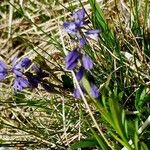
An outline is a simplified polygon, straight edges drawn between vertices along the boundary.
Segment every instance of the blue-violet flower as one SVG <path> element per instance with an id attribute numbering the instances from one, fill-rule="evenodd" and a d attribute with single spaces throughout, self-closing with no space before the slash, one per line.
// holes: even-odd
<path id="1" fill-rule="evenodd" d="M 85 10 L 83 9 L 81 9 L 73 13 L 74 21 L 75 22 L 64 22 L 63 27 L 64 25 L 64 28 L 67 33 L 75 35 L 79 29 L 79 28 L 83 26 L 84 24 Z"/>
<path id="2" fill-rule="evenodd" d="M 77 64 L 78 60 L 79 59 L 81 54 L 79 53 L 78 49 L 74 49 L 73 51 L 69 52 L 65 59 L 66 64 L 66 68 L 69 70 L 73 70 Z"/>
<path id="3" fill-rule="evenodd" d="M 84 54 L 82 58 L 83 65 L 85 69 L 89 70 L 93 68 L 93 63 L 91 59 L 88 55 Z"/>
<path id="4" fill-rule="evenodd" d="M 82 65 L 77 72 L 76 75 L 77 80 L 80 81 L 82 78 L 84 74 L 84 67 Z"/>
<path id="5" fill-rule="evenodd" d="M 23 75 L 21 71 L 21 69 L 26 68 L 28 68 L 31 64 L 31 60 L 30 59 L 25 57 L 26 58 L 20 59 L 22 60 L 17 63 L 15 58 L 14 62 L 13 60 L 13 65 L 12 72 L 17 76 L 22 76 Z"/>
<path id="6" fill-rule="evenodd" d="M 16 77 L 14 81 L 14 85 L 13 86 L 16 91 L 19 90 L 20 91 L 29 86 L 29 83 L 27 79 L 23 77 Z"/>
<path id="7" fill-rule="evenodd" d="M 87 42 L 85 38 L 81 38 L 80 37 L 79 42 L 80 47 L 82 47 L 87 44 Z"/>
<path id="8" fill-rule="evenodd" d="M 5 63 L 1 60 L 0 61 L 0 81 L 4 80 L 4 79 L 7 75 L 7 67 Z"/>
<path id="9" fill-rule="evenodd" d="M 77 31 L 77 28 L 74 22 L 64 22 L 63 27 L 64 25 L 64 28 L 67 33 L 75 35 Z"/>
<path id="10" fill-rule="evenodd" d="M 42 68 L 36 65 L 34 65 L 32 66 L 33 72 L 34 70 L 36 74 L 39 79 L 40 80 L 44 78 L 49 76 L 49 74 L 43 70 L 41 69 Z"/>
<path id="11" fill-rule="evenodd" d="M 91 91 L 90 92 L 92 93 L 90 93 L 93 98 L 98 98 L 100 95 L 99 90 L 95 84 L 92 84 L 91 87 Z"/>
<path id="12" fill-rule="evenodd" d="M 31 88 L 37 88 L 38 87 L 38 83 L 40 83 L 40 80 L 38 76 L 37 75 L 33 75 L 33 74 L 29 72 L 25 74 L 27 75 L 26 76 L 28 80 L 29 84 Z"/>
<path id="13" fill-rule="evenodd" d="M 80 93 L 78 88 L 76 88 L 75 87 L 74 92 L 73 94 L 75 98 L 80 99 L 81 97 Z"/>
<path id="14" fill-rule="evenodd" d="M 100 30 L 96 29 L 97 30 L 89 30 L 86 32 L 85 33 L 86 36 L 89 37 L 94 40 L 98 41 Z"/>
<path id="15" fill-rule="evenodd" d="M 73 13 L 73 17 L 75 21 L 75 23 L 77 27 L 82 27 L 80 26 L 84 25 L 85 11 L 84 9 L 81 9 Z"/>
<path id="16" fill-rule="evenodd" d="M 22 59 L 20 63 L 21 67 L 24 68 L 28 68 L 31 64 L 31 60 L 28 58 L 26 57 Z"/>

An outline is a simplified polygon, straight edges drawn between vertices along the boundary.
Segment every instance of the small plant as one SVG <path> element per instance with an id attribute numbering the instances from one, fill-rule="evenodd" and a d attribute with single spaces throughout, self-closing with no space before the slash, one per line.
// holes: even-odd
<path id="1" fill-rule="evenodd" d="M 25 2 L 9 1 L 10 2 L 3 1 L 0 7 L 0 20 L 2 24 L 0 37 L 2 42 L 0 47 L 2 50 L 0 54 L 0 108 L 2 113 L 0 115 L 0 127 L 1 133 L 7 137 L 0 136 L 0 146 L 21 147 L 25 149 L 39 149 L 43 148 L 50 149 L 74 150 L 81 149 L 124 150 L 148 150 L 150 143 L 149 135 L 150 113 L 149 105 L 150 101 L 149 82 L 149 50 L 150 46 L 149 37 L 149 11 L 148 0 L 142 1 L 133 0 L 124 2 L 116 1 L 100 2 L 95 0 L 81 1 L 69 1 L 63 2 L 59 0 L 53 2 L 47 1 L 29 1 Z M 4 22 L 9 22 L 6 28 Z M 5 20 L 9 15 L 9 21 Z"/>

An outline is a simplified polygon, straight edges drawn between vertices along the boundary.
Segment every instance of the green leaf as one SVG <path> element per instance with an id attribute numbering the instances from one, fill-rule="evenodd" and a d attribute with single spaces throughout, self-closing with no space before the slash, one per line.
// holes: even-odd
<path id="1" fill-rule="evenodd" d="M 141 150 L 149 150 L 147 146 L 144 142 L 141 142 Z"/>
<path id="2" fill-rule="evenodd" d="M 109 99 L 109 103 L 111 114 L 113 121 L 114 124 L 113 125 L 114 128 L 117 132 L 122 138 L 123 139 L 126 141 L 127 140 L 124 128 L 123 127 L 122 122 L 124 122 L 122 119 L 122 112 L 119 106 L 119 105 L 115 99 Z"/>
<path id="3" fill-rule="evenodd" d="M 138 109 L 139 110 L 145 103 L 149 101 L 150 103 L 150 95 L 146 93 L 148 92 L 146 91 L 150 90 L 148 88 L 144 86 L 140 86 L 136 93 L 135 100 L 135 105 L 136 109 Z"/>
<path id="4" fill-rule="evenodd" d="M 128 138 L 128 126 L 127 121 L 125 117 L 125 111 L 123 109 L 122 114 L 122 123 L 124 127 L 125 133 L 127 136 Z"/>
<path id="5" fill-rule="evenodd" d="M 116 137 L 118 136 L 113 133 L 110 134 L 118 141 L 118 142 L 124 146 L 129 150 L 132 150 L 131 146 L 127 143 L 122 140 L 118 137 Z"/>
<path id="6" fill-rule="evenodd" d="M 109 45 L 109 47 L 113 48 L 116 43 L 115 44 L 114 36 L 111 30 L 109 29 L 108 24 L 104 16 L 104 14 L 103 14 L 99 4 L 95 1 L 97 0 L 88 0 L 92 8 L 93 12 L 92 20 L 95 27 L 96 28 L 100 28 L 98 29 L 102 30 L 101 34 L 103 37 L 105 42 L 106 41 L 108 42 L 105 44 Z"/>
<path id="7" fill-rule="evenodd" d="M 113 123 L 113 121 L 110 114 L 109 114 L 108 110 L 101 105 L 102 104 L 96 101 L 93 101 L 94 104 L 97 109 L 103 117 L 108 123 L 112 125 Z"/>
<path id="8" fill-rule="evenodd" d="M 25 98 L 25 93 L 21 92 L 18 92 L 14 94 L 15 102 L 18 103 L 24 102 Z"/>
<path id="9" fill-rule="evenodd" d="M 138 120 L 135 120 L 135 127 L 134 140 L 135 148 L 138 150 L 139 148 L 139 143 L 138 130 Z"/>
<path id="10" fill-rule="evenodd" d="M 144 18 L 143 29 L 145 29 L 147 23 L 148 17 L 148 0 L 145 0 L 145 4 L 144 8 L 145 6 L 144 11 Z"/>
<path id="11" fill-rule="evenodd" d="M 77 150 L 79 148 L 88 148 L 97 146 L 98 144 L 97 140 L 93 139 L 86 139 L 82 140 L 72 145 L 67 149 L 70 150 Z"/>
<path id="12" fill-rule="evenodd" d="M 109 147 L 102 137 L 95 132 L 92 128 L 90 128 L 93 134 L 96 139 L 102 150 L 109 150 L 110 148 Z"/>
<path id="13" fill-rule="evenodd" d="M 0 139 L 0 144 L 4 144 L 6 141 L 2 139 Z"/>
<path id="14" fill-rule="evenodd" d="M 91 92 L 91 87 L 89 82 L 86 77 L 87 76 L 83 76 L 83 77 L 81 81 L 83 86 L 89 95 L 90 92 L 91 94 L 90 90 Z"/>

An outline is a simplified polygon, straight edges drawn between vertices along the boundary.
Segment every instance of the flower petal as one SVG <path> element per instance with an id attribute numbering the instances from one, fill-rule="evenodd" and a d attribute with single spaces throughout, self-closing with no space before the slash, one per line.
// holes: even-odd
<path id="1" fill-rule="evenodd" d="M 80 54 L 78 50 L 76 49 L 72 50 L 74 51 L 69 52 L 65 59 L 66 67 L 69 71 L 70 70 L 74 69 L 74 68 L 76 65 L 80 56 Z"/>
<path id="2" fill-rule="evenodd" d="M 75 88 L 74 91 L 73 96 L 74 94 L 74 97 L 78 99 L 82 97 L 81 96 L 78 88 Z"/>
<path id="3" fill-rule="evenodd" d="M 98 41 L 100 30 L 96 29 L 98 30 L 89 30 L 86 32 L 85 33 L 86 36 L 94 40 Z"/>
<path id="4" fill-rule="evenodd" d="M 28 58 L 26 57 L 22 59 L 18 62 L 17 62 L 16 58 L 14 59 L 13 64 L 13 69 L 20 70 L 24 68 L 28 68 L 31 64 L 31 60 Z"/>
<path id="5" fill-rule="evenodd" d="M 5 63 L 1 60 L 0 61 L 0 72 L 5 72 L 7 69 L 7 67 Z"/>
<path id="6" fill-rule="evenodd" d="M 81 66 L 76 74 L 76 77 L 79 82 L 82 78 L 84 74 L 84 68 Z"/>
<path id="7" fill-rule="evenodd" d="M 75 23 L 73 22 L 64 22 L 63 26 L 64 26 L 65 31 L 70 34 L 75 35 L 77 32 L 77 27 Z"/>
<path id="8" fill-rule="evenodd" d="M 28 58 L 26 57 L 22 59 L 20 63 L 21 63 L 21 67 L 24 68 L 28 68 L 31 64 L 31 60 Z"/>
<path id="9" fill-rule="evenodd" d="M 20 77 L 19 76 L 21 77 L 23 75 L 22 72 L 14 68 L 13 67 L 12 71 L 15 75 L 16 76 Z"/>
<path id="10" fill-rule="evenodd" d="M 19 90 L 20 91 L 29 86 L 29 84 L 28 80 L 22 77 L 16 77 L 14 81 L 14 85 L 13 86 L 16 91 Z"/>
<path id="11" fill-rule="evenodd" d="M 93 98 L 98 98 L 100 95 L 99 90 L 95 84 L 92 84 L 91 89 L 91 93 L 90 93 Z"/>
<path id="12" fill-rule="evenodd" d="M 85 14 L 85 10 L 83 9 L 81 9 L 73 13 L 73 16 L 75 20 L 76 25 L 79 27 L 81 27 L 84 23 Z"/>
<path id="13" fill-rule="evenodd" d="M 34 72 L 35 70 L 36 75 L 37 73 L 38 78 L 42 79 L 42 78 L 50 76 L 49 75 L 49 74 L 43 70 L 41 69 L 42 68 L 36 65 L 33 65 L 32 68 Z"/>
<path id="14" fill-rule="evenodd" d="M 40 83 L 40 81 L 38 77 L 38 76 L 31 74 L 33 73 L 28 72 L 27 74 L 26 72 L 26 76 L 30 85 L 31 88 L 37 88 L 38 87 L 38 83 Z"/>
<path id="15" fill-rule="evenodd" d="M 4 80 L 7 74 L 5 73 L 0 73 L 0 81 Z"/>
<path id="16" fill-rule="evenodd" d="M 87 44 L 87 42 L 85 38 L 80 38 L 79 41 L 79 45 L 82 47 Z"/>
<path id="17" fill-rule="evenodd" d="M 79 58 L 80 54 L 78 50 L 76 49 L 74 49 L 74 50 L 68 53 L 65 60 L 67 61 L 65 62 L 73 62 Z"/>
<path id="18" fill-rule="evenodd" d="M 91 59 L 88 55 L 83 55 L 82 59 L 83 65 L 85 69 L 89 70 L 93 68 L 93 63 Z"/>
<path id="19" fill-rule="evenodd" d="M 67 70 L 72 70 L 76 67 L 78 62 L 76 61 L 68 63 L 66 65 Z"/>
<path id="20" fill-rule="evenodd" d="M 4 80 L 5 76 L 6 78 L 7 72 L 7 67 L 5 63 L 1 60 L 0 61 L 0 81 Z"/>

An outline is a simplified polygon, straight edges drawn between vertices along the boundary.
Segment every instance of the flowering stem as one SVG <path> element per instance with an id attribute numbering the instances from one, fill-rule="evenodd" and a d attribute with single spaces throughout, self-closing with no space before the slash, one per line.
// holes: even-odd
<path id="1" fill-rule="evenodd" d="M 84 102 L 91 117 L 94 123 L 100 134 L 103 138 L 109 147 L 111 148 L 111 146 L 108 141 L 105 137 L 103 133 L 99 127 L 98 124 L 95 119 L 89 106 L 85 97 L 84 96 L 84 95 L 78 81 L 77 80 L 74 72 L 72 70 L 71 72 L 73 77 L 76 85 L 78 89 L 82 99 Z"/>
<path id="2" fill-rule="evenodd" d="M 105 137 L 103 133 L 99 127 L 99 126 L 94 117 L 91 110 L 85 97 L 84 96 L 84 95 L 77 79 L 76 78 L 74 71 L 69 71 L 71 72 L 76 85 L 78 89 L 82 99 L 85 104 L 86 107 L 94 123 L 100 134 L 104 140 L 111 149 L 113 149 L 111 145 L 110 145 L 108 141 Z M 59 31 L 61 40 L 62 42 L 63 50 L 66 56 L 68 52 L 67 51 L 65 48 L 64 40 L 63 39 L 62 32 L 60 28 L 60 25 L 58 24 Z"/>

